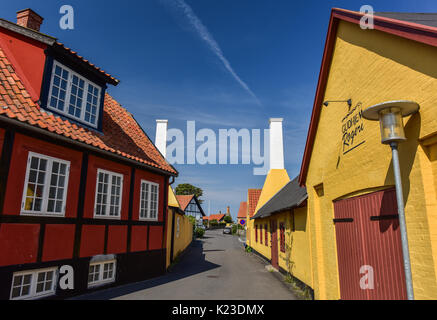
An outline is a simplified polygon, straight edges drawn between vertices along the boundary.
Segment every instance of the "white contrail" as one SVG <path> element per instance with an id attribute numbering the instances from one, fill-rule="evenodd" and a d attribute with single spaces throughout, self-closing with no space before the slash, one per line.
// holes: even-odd
<path id="1" fill-rule="evenodd" d="M 260 106 L 261 103 L 257 96 L 253 92 L 248 86 L 238 75 L 233 69 L 231 65 L 224 55 L 221 49 L 218 44 L 205 26 L 193 11 L 191 7 L 183 0 L 160 0 L 167 5 L 175 5 L 177 9 L 181 10 L 183 14 L 191 25 L 197 32 L 201 39 L 207 44 L 210 49 L 219 59 L 223 64 L 226 69 L 233 77 L 256 101 Z"/>

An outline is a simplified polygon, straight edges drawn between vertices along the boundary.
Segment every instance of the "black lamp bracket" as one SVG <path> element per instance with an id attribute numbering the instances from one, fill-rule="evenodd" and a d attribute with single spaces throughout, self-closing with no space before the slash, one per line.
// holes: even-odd
<path id="1" fill-rule="evenodd" d="M 327 107 L 331 103 L 347 103 L 349 107 L 349 109 L 352 105 L 352 99 L 347 99 L 349 100 L 332 100 L 326 101 L 322 104 Z"/>

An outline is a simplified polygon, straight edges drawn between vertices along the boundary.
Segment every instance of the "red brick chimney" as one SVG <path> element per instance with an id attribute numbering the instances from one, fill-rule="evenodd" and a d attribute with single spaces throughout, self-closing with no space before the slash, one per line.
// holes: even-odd
<path id="1" fill-rule="evenodd" d="M 40 28 L 42 23 L 44 19 L 39 15 L 37 13 L 30 9 L 23 9 L 25 10 L 18 11 L 17 14 L 17 24 L 24 27 L 35 30 L 36 31 L 40 31 Z"/>

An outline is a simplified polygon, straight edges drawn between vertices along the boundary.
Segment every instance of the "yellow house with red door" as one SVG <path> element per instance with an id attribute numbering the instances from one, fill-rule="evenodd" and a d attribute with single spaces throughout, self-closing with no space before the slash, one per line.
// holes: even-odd
<path id="1" fill-rule="evenodd" d="M 421 112 L 404 119 L 405 132 L 408 140 L 399 146 L 400 159 L 414 294 L 416 299 L 437 299 L 437 128 L 437 15 L 384 13 L 374 15 L 374 29 L 363 29 L 359 26 L 363 14 L 334 8 L 331 16 L 323 59 L 299 181 L 307 187 L 311 245 L 312 280 L 316 299 L 406 299 L 396 200 L 394 193 L 394 180 L 390 148 L 381 143 L 379 124 L 363 119 L 362 113 L 367 107 L 388 101 L 407 100 L 418 102 Z"/>

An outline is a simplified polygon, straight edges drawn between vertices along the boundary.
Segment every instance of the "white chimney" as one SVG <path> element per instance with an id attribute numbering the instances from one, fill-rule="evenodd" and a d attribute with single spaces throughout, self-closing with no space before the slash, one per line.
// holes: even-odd
<path id="1" fill-rule="evenodd" d="M 168 120 L 156 120 L 156 130 L 155 145 L 164 157 L 165 159 L 166 157 L 167 137 L 167 132 Z"/>
<path id="2" fill-rule="evenodd" d="M 270 169 L 284 169 L 284 158 L 283 137 L 283 126 L 282 128 L 283 118 L 271 118 L 270 121 Z"/>

